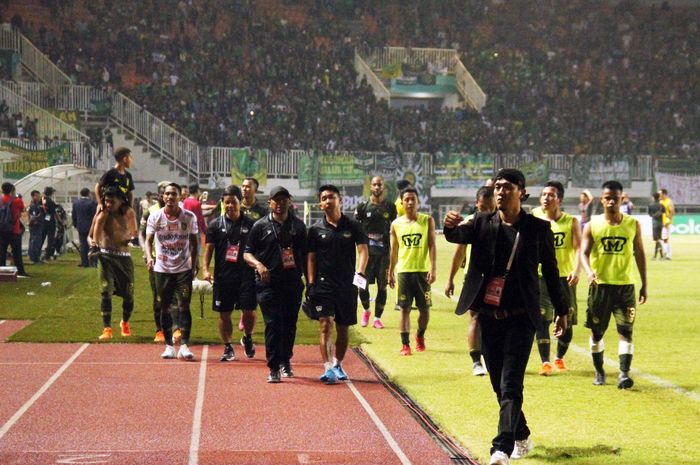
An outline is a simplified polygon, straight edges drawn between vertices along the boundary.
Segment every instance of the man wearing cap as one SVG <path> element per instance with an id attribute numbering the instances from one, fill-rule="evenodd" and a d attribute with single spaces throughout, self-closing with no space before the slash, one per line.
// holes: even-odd
<path id="1" fill-rule="evenodd" d="M 277 383 L 281 381 L 280 375 L 287 377 L 293 377 L 291 365 L 298 316 L 303 288 L 302 276 L 305 272 L 306 256 L 306 227 L 302 221 L 290 214 L 291 196 L 286 188 L 278 186 L 270 190 L 269 199 L 270 213 L 256 222 L 250 232 L 244 254 L 245 261 L 256 271 L 256 293 L 265 323 L 265 340 L 267 363 L 270 370 L 268 383 Z"/>
<path id="2" fill-rule="evenodd" d="M 474 311 L 482 329 L 482 350 L 492 386 L 500 405 L 498 432 L 492 442 L 490 465 L 507 465 L 510 458 L 523 458 L 533 447 L 525 417 L 522 411 L 524 374 L 533 343 L 536 325 L 540 318 L 539 303 L 538 264 L 542 264 L 542 274 L 556 314 L 554 335 L 559 338 L 567 329 L 568 302 L 561 290 L 552 233 L 549 223 L 524 212 L 520 205 L 527 197 L 524 174 L 516 169 L 502 169 L 496 174 L 494 186 L 497 210 L 493 213 L 476 213 L 473 219 L 462 225 L 463 217 L 456 211 L 449 211 L 444 222 L 444 235 L 450 243 L 472 244 L 469 267 L 456 312 L 462 314 L 469 310 Z"/>

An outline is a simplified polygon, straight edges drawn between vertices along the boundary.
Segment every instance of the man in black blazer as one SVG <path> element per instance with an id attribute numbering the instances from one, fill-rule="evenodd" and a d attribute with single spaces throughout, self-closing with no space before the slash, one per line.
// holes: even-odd
<path id="1" fill-rule="evenodd" d="M 80 190 L 81 197 L 74 201 L 71 214 L 74 227 L 78 230 L 79 236 L 80 252 L 81 262 L 78 266 L 85 267 L 96 265 L 95 259 L 91 260 L 88 259 L 88 235 L 91 227 L 92 221 L 96 211 L 97 203 L 89 197 L 90 191 L 87 187 Z"/>
<path id="2" fill-rule="evenodd" d="M 496 213 L 477 213 L 472 220 L 465 223 L 458 212 L 450 211 L 445 218 L 444 233 L 449 243 L 472 244 L 469 267 L 456 311 L 458 315 L 473 309 L 482 328 L 482 349 L 493 389 L 496 393 L 500 407 L 498 433 L 492 442 L 490 465 L 507 465 L 510 458 L 523 458 L 533 447 L 525 417 L 522 411 L 524 375 L 534 338 L 536 323 L 540 317 L 539 302 L 538 265 L 542 264 L 542 271 L 556 314 L 554 336 L 562 335 L 567 326 L 568 303 L 561 291 L 551 228 L 548 223 L 524 212 L 520 204 L 527 199 L 524 174 L 514 169 L 502 169 L 496 174 L 494 186 L 497 209 Z"/>

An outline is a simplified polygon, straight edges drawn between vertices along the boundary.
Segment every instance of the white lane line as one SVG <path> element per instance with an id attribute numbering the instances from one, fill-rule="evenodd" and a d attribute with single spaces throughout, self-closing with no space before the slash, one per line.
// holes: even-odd
<path id="1" fill-rule="evenodd" d="M 671 382 L 657 376 L 643 372 L 633 368 L 630 370 L 632 374 L 663 388 L 668 389 L 678 394 L 688 397 L 696 402 L 700 402 L 700 394 L 685 389 Z M 590 357 L 590 351 L 575 344 L 571 343 L 569 347 L 571 349 L 575 352 L 581 355 Z M 618 366 L 619 362 L 613 360 L 605 356 L 604 361 L 606 365 Z"/>
<path id="2" fill-rule="evenodd" d="M 193 419 L 193 423 L 190 448 L 189 453 L 189 465 L 198 465 L 198 457 L 201 432 L 201 424 L 205 387 L 206 370 L 207 366 L 208 346 L 204 345 L 202 352 L 200 366 L 198 387 Z"/>
<path id="3" fill-rule="evenodd" d="M 6 321 L 7 320 L 0 320 L 0 325 L 4 324 Z"/>
<path id="4" fill-rule="evenodd" d="M 696 402 L 700 402 L 700 394 L 685 389 L 669 381 L 655 375 L 643 372 L 632 367 L 631 373 L 662 388 L 668 389 L 680 395 L 688 397 Z M 568 346 L 575 352 L 584 356 L 590 356 L 590 351 L 585 348 L 572 343 Z M 604 362 L 608 365 L 617 366 L 619 363 L 605 356 Z M 444 298 L 446 298 L 445 294 L 440 294 L 433 290 L 433 294 L 440 295 Z M 454 296 L 448 299 L 456 302 L 459 299 Z"/>
<path id="5" fill-rule="evenodd" d="M 403 465 L 411 465 L 411 462 L 399 446 L 387 428 L 376 413 L 350 380 L 347 380 L 346 384 L 365 410 L 377 427 L 382 435 Z"/>
<path id="6" fill-rule="evenodd" d="M 37 401 L 74 361 L 90 344 L 85 343 L 65 362 L 33 396 L 0 428 L 0 439 L 2 439 L 9 430 L 22 416 Z"/>

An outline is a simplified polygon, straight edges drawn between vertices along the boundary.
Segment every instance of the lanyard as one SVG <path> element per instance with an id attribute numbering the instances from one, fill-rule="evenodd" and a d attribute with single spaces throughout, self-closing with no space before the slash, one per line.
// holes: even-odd
<path id="1" fill-rule="evenodd" d="M 519 237 L 520 231 L 518 230 L 517 232 L 508 262 L 506 267 L 505 274 L 507 276 L 512 265 L 517 248 L 518 243 L 519 241 Z"/>
<path id="2" fill-rule="evenodd" d="M 222 216 L 224 217 L 221 217 L 223 222 L 225 234 L 226 239 L 228 244 L 231 244 L 230 234 L 228 228 L 227 219 L 229 218 L 226 216 Z M 239 241 L 238 241 L 240 244 L 242 225 L 243 227 L 242 222 L 238 229 L 238 233 Z M 241 219 L 239 215 L 239 223 Z"/>

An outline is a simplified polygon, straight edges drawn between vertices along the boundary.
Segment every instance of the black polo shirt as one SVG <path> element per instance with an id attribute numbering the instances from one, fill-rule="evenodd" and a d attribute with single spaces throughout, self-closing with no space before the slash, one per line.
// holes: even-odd
<path id="1" fill-rule="evenodd" d="M 325 217 L 310 227 L 308 235 L 308 251 L 316 253 L 315 257 L 316 271 L 315 280 L 317 292 L 322 293 L 333 293 L 335 289 L 351 286 L 355 272 L 356 254 L 356 244 L 367 244 L 368 240 L 359 222 L 341 214 L 337 228 L 329 223 Z"/>
<path id="2" fill-rule="evenodd" d="M 253 221 L 244 215 L 240 215 L 237 221 L 233 221 L 226 216 L 218 217 L 210 223 L 206 231 L 206 243 L 215 245 L 214 264 L 214 280 L 220 283 L 238 282 L 245 279 L 254 280 L 254 270 L 243 260 L 243 255 L 248 236 L 253 226 Z M 238 257 L 236 262 L 225 260 L 229 246 L 238 246 Z"/>
<path id="3" fill-rule="evenodd" d="M 244 253 L 251 253 L 269 269 L 271 278 L 270 284 L 277 282 L 288 283 L 299 281 L 306 267 L 306 226 L 302 221 L 290 214 L 285 222 L 281 224 L 271 218 L 273 214 L 269 213 L 254 224 L 249 234 Z M 291 269 L 284 269 L 282 265 L 282 249 L 292 248 L 295 263 L 295 267 Z"/>
<path id="4" fill-rule="evenodd" d="M 365 233 L 368 237 L 369 255 L 389 255 L 390 251 L 390 227 L 392 222 L 396 219 L 397 215 L 396 206 L 392 203 L 384 200 L 377 205 L 369 201 L 358 204 L 355 213 L 355 217 L 361 224 Z"/>
<path id="5" fill-rule="evenodd" d="M 245 207 L 241 204 L 240 210 L 246 217 L 250 218 L 254 223 L 263 217 L 268 214 L 268 208 L 264 207 L 258 202 L 256 201 L 254 205 L 250 208 Z"/>

